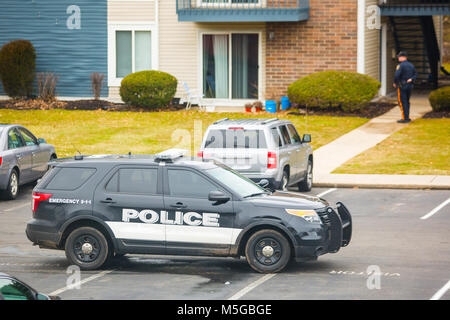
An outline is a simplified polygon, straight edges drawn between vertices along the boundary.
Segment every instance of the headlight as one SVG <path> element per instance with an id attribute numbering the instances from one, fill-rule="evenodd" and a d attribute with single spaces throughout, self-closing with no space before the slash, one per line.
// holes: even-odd
<path id="1" fill-rule="evenodd" d="M 302 218 L 308 222 L 313 223 L 321 223 L 320 217 L 318 215 L 314 210 L 301 210 L 289 209 L 285 209 L 288 214 L 294 215 Z"/>

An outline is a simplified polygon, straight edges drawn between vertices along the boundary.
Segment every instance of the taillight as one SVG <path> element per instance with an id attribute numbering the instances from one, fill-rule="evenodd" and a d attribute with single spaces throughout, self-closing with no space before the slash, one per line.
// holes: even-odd
<path id="1" fill-rule="evenodd" d="M 2 164 L 2 157 L 0 157 L 0 167 Z"/>
<path id="2" fill-rule="evenodd" d="M 230 127 L 227 129 L 232 130 L 244 130 L 244 128 L 242 127 Z"/>
<path id="3" fill-rule="evenodd" d="M 197 156 L 203 158 L 203 151 L 199 151 L 197 154 Z"/>
<path id="4" fill-rule="evenodd" d="M 41 202 L 49 199 L 52 195 L 53 194 L 37 193 L 33 193 L 32 198 L 32 209 L 33 213 L 35 213 L 40 203 Z"/>
<path id="5" fill-rule="evenodd" d="M 269 169 L 276 169 L 277 167 L 277 157 L 275 152 L 268 152 L 268 156 L 267 167 Z"/>

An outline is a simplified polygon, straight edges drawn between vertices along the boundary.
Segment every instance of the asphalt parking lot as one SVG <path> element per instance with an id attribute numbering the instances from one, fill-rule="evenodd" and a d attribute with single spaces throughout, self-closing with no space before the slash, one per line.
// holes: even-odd
<path id="1" fill-rule="evenodd" d="M 31 186 L 26 186 L 16 201 L 0 201 L 0 271 L 16 276 L 42 293 L 59 295 L 63 299 L 169 299 L 174 300 L 197 299 L 390 299 L 429 299 L 433 297 L 445 300 L 450 300 L 450 291 L 446 291 L 450 278 L 450 204 L 439 208 L 450 196 L 449 190 L 407 190 L 314 188 L 310 194 L 319 195 L 331 202 L 342 201 L 352 213 L 354 230 L 351 244 L 337 253 L 324 255 L 318 261 L 291 265 L 284 272 L 274 275 L 263 275 L 253 272 L 244 259 L 223 258 L 154 256 L 132 255 L 117 259 L 106 269 L 81 273 L 81 289 L 67 289 L 68 265 L 63 251 L 47 250 L 36 248 L 27 240 L 24 232 L 26 223 L 31 217 Z M 380 271 L 379 277 L 373 275 L 372 271 Z"/>

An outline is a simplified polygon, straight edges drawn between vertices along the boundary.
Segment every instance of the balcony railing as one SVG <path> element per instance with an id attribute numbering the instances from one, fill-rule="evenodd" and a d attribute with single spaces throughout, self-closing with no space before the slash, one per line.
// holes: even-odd
<path id="1" fill-rule="evenodd" d="M 309 17 L 309 0 L 177 0 L 177 12 L 179 21 L 210 22 L 282 22 L 307 20 Z"/>
<path id="2" fill-rule="evenodd" d="M 450 15 L 450 5 L 449 0 L 380 0 L 379 3 L 380 3 L 381 15 L 388 16 L 419 16 L 442 15 Z"/>

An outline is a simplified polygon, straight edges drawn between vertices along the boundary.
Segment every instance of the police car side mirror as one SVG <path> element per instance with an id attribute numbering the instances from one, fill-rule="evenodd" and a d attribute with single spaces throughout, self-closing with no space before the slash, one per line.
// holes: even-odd
<path id="1" fill-rule="evenodd" d="M 220 191 L 211 191 L 208 196 L 208 200 L 211 201 L 215 202 L 219 202 L 223 203 L 229 201 L 230 199 L 230 197 L 222 192 Z"/>
<path id="2" fill-rule="evenodd" d="M 261 180 L 257 183 L 260 187 L 265 188 L 269 186 L 270 182 L 266 179 L 263 179 Z"/>

